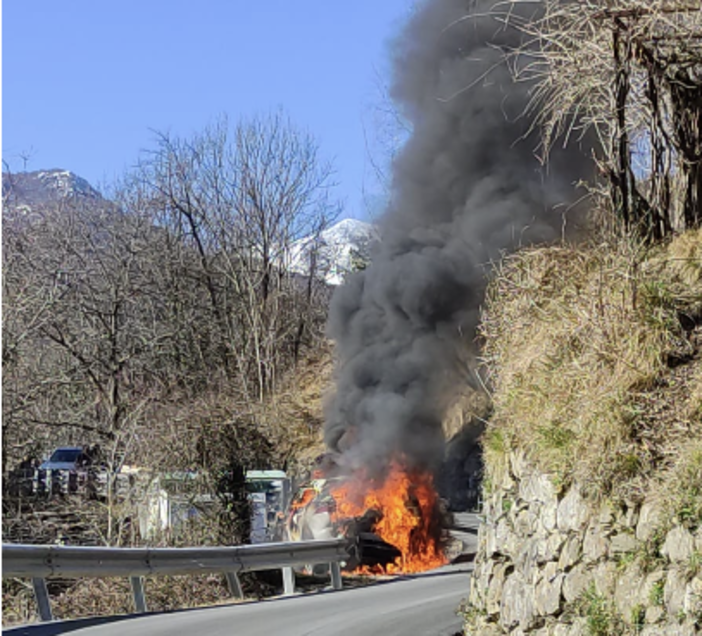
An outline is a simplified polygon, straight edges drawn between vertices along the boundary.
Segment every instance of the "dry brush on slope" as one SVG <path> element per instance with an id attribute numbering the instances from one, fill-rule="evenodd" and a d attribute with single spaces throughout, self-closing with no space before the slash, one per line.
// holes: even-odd
<path id="1" fill-rule="evenodd" d="M 685 447 L 700 443 L 702 428 L 700 396 L 702 388 L 702 230 L 684 234 L 665 245 L 649 248 L 635 242 L 579 248 L 564 246 L 524 251 L 506 260 L 491 286 L 482 326 L 485 360 L 494 388 L 494 415 L 485 439 L 487 461 L 495 470 L 505 449 L 515 446 L 525 449 L 530 459 L 565 485 L 575 480 L 588 485 L 593 495 L 643 496 L 642 487 L 672 468 Z"/>

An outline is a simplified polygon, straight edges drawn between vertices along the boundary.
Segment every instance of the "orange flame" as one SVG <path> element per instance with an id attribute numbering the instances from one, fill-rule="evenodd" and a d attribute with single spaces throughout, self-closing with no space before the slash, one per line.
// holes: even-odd
<path id="1" fill-rule="evenodd" d="M 437 516 L 438 497 L 430 474 L 416 471 L 407 471 L 398 462 L 393 462 L 388 475 L 383 483 L 379 485 L 362 478 L 346 482 L 331 491 L 337 505 L 336 515 L 341 518 L 361 516 L 370 509 L 380 512 L 382 517 L 373 528 L 374 532 L 388 543 L 396 547 L 402 554 L 394 563 L 380 569 L 389 574 L 422 572 L 443 565 L 447 560 L 440 546 Z"/>
<path id="2" fill-rule="evenodd" d="M 316 490 L 309 488 L 303 491 L 302 498 L 293 500 L 290 505 L 290 509 L 294 511 L 304 507 L 313 500 L 316 495 Z"/>

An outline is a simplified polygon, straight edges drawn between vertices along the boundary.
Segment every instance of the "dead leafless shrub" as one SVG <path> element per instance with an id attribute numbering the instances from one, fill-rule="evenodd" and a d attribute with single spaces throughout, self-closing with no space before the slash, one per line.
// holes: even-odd
<path id="1" fill-rule="evenodd" d="M 543 0 L 534 19 L 520 19 L 512 9 L 517 5 L 534 4 L 525 0 L 513 0 L 497 5 L 507 9 L 502 18 L 526 33 L 527 43 L 511 57 L 516 78 L 535 83 L 531 106 L 543 131 L 543 151 L 545 155 L 558 143 L 566 144 L 590 131 L 599 138 L 599 165 L 613 203 L 613 209 L 627 231 L 633 231 L 648 239 L 657 239 L 700 224 L 702 195 L 702 8 L 697 0 Z"/>
<path id="2" fill-rule="evenodd" d="M 37 613 L 36 604 L 32 587 L 29 581 L 17 579 L 2 579 L 2 622 L 3 626 L 26 624 L 34 621 Z"/>

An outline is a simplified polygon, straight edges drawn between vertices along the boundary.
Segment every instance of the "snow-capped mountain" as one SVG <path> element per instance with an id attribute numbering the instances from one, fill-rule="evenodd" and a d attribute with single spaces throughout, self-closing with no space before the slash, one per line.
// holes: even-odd
<path id="1" fill-rule="evenodd" d="M 377 228 L 371 224 L 353 219 L 344 219 L 315 236 L 307 236 L 293 243 L 285 259 L 290 271 L 303 275 L 308 275 L 313 264 L 316 276 L 330 285 L 339 285 L 350 272 L 363 268 L 369 262 L 372 243 L 379 239 Z M 113 205 L 84 179 L 67 170 L 54 169 L 30 172 L 2 173 L 3 219 L 8 222 L 14 219 L 19 222 L 28 222 L 43 209 L 66 200 L 79 200 L 91 207 L 95 204 L 99 207 Z"/>
<path id="2" fill-rule="evenodd" d="M 315 236 L 306 237 L 295 242 L 291 250 L 291 270 L 301 274 L 308 274 L 313 260 L 316 256 L 315 268 L 319 276 L 331 285 L 340 285 L 347 274 L 363 267 L 370 260 L 370 249 L 373 242 L 379 239 L 377 228 L 371 224 L 354 219 L 344 219 Z"/>
<path id="3" fill-rule="evenodd" d="M 102 201 L 102 195 L 89 184 L 86 180 L 70 171 L 57 169 L 30 172 L 2 173 L 2 184 L 3 200 L 8 203 L 17 207 L 33 208 L 67 199 L 80 199 L 96 201 Z"/>

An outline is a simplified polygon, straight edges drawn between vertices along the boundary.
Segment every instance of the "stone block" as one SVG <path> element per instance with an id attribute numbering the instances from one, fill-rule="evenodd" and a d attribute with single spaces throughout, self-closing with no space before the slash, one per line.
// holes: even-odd
<path id="1" fill-rule="evenodd" d="M 611 597 L 614 592 L 616 581 L 617 568 L 616 564 L 610 561 L 602 561 L 593 569 L 595 586 L 598 593 L 607 597 Z"/>
<path id="2" fill-rule="evenodd" d="M 579 561 L 582 553 L 582 540 L 580 535 L 571 535 L 566 541 L 562 549 L 561 550 L 558 565 L 560 569 L 565 570 L 569 569 Z"/>
<path id="3" fill-rule="evenodd" d="M 562 592 L 564 597 L 567 602 L 574 602 L 589 586 L 593 580 L 593 572 L 585 564 L 581 563 L 572 568 L 569 572 L 565 574 L 563 583 Z"/>
<path id="4" fill-rule="evenodd" d="M 527 584 L 519 573 L 516 572 L 509 576 L 504 585 L 500 616 L 500 623 L 504 629 L 511 630 L 518 626 L 525 631 L 534 626 L 536 615 L 534 599 L 534 589 L 532 585 Z"/>
<path id="5" fill-rule="evenodd" d="M 485 597 L 489 588 L 496 562 L 491 559 L 477 561 L 470 586 L 469 600 L 474 606 L 484 608 L 485 601 Z"/>
<path id="6" fill-rule="evenodd" d="M 536 533 L 538 521 L 538 517 L 531 509 L 525 509 L 518 514 L 515 520 L 514 529 L 517 534 L 523 537 L 530 537 Z"/>
<path id="7" fill-rule="evenodd" d="M 610 538 L 610 552 L 613 554 L 618 554 L 634 552 L 638 548 L 639 543 L 634 535 L 627 532 L 620 532 Z"/>
<path id="8" fill-rule="evenodd" d="M 576 486 L 572 486 L 568 492 L 558 505 L 557 514 L 557 525 L 560 530 L 565 532 L 570 531 L 581 532 L 585 527 L 589 519 L 590 512 L 587 503 L 580 493 Z"/>
<path id="9" fill-rule="evenodd" d="M 576 618 L 570 626 L 568 633 L 568 636 L 585 636 L 588 634 L 589 630 L 587 626 L 586 620 L 582 618 Z"/>
<path id="10" fill-rule="evenodd" d="M 664 590 L 664 600 L 666 609 L 669 615 L 676 615 L 684 610 L 684 605 L 687 582 L 687 577 L 678 568 L 674 567 L 668 570 Z"/>
<path id="11" fill-rule="evenodd" d="M 610 527 L 614 524 L 616 515 L 613 507 L 611 503 L 606 501 L 601 504 L 598 512 L 597 519 L 598 523 L 606 528 Z"/>
<path id="12" fill-rule="evenodd" d="M 680 526 L 676 526 L 667 533 L 665 541 L 661 549 L 661 553 L 673 562 L 677 563 L 689 561 L 695 549 L 695 543 L 693 535 L 687 530 Z"/>
<path id="13" fill-rule="evenodd" d="M 630 618 L 634 609 L 637 605 L 649 603 L 649 599 L 640 597 L 644 578 L 637 566 L 627 568 L 617 576 L 615 585 L 614 598 L 615 604 L 620 614 L 626 619 Z"/>
<path id="14" fill-rule="evenodd" d="M 537 545 L 537 563 L 542 564 L 551 561 L 557 561 L 561 552 L 561 550 L 566 540 L 566 536 L 558 532 L 550 533 L 545 540 L 540 540 Z"/>
<path id="15" fill-rule="evenodd" d="M 641 541 L 646 541 L 650 539 L 659 528 L 662 520 L 662 514 L 659 506 L 651 501 L 645 501 L 642 505 L 640 509 L 638 521 L 636 527 L 636 538 Z"/>
<path id="16" fill-rule="evenodd" d="M 665 611 L 663 607 L 655 605 L 650 605 L 646 608 L 645 615 L 645 619 L 644 619 L 647 624 L 657 624 L 665 616 Z"/>
<path id="17" fill-rule="evenodd" d="M 469 590 L 468 597 L 468 602 L 470 606 L 482 609 L 484 609 L 484 599 L 480 589 L 477 584 L 477 579 L 473 576 Z"/>
<path id="18" fill-rule="evenodd" d="M 540 520 L 543 527 L 547 532 L 555 532 L 557 528 L 557 517 L 558 503 L 557 498 L 544 504 L 543 505 L 540 516 Z"/>
<path id="19" fill-rule="evenodd" d="M 685 597 L 683 603 L 683 610 L 687 616 L 702 616 L 702 579 L 698 576 L 694 576 L 686 587 Z"/>
<path id="20" fill-rule="evenodd" d="M 482 535 L 479 539 L 479 543 L 482 539 L 484 547 L 485 555 L 489 560 L 498 550 L 498 545 L 496 535 L 496 530 L 495 525 L 488 520 L 488 521 L 481 526 Z"/>
<path id="21" fill-rule="evenodd" d="M 535 605 L 537 613 L 541 616 L 555 615 L 559 612 L 561 603 L 561 593 L 564 576 L 563 572 L 559 570 L 555 563 L 551 562 L 546 564 L 542 571 L 542 576 L 536 585 L 535 594 Z"/>
<path id="22" fill-rule="evenodd" d="M 525 581 L 531 584 L 535 581 L 539 572 L 538 564 L 538 546 L 540 542 L 534 539 L 529 539 L 522 542 L 521 549 L 514 561 L 516 569 L 522 576 Z"/>
<path id="23" fill-rule="evenodd" d="M 520 483 L 519 490 L 519 497 L 529 502 L 537 502 L 543 504 L 555 501 L 557 504 L 557 497 L 555 489 L 552 483 L 547 475 L 540 473 L 532 473 Z"/>
<path id="24" fill-rule="evenodd" d="M 495 531 L 495 553 L 507 556 L 514 559 L 520 543 L 519 539 L 515 534 L 506 518 L 502 518 L 497 524 Z"/>
<path id="25" fill-rule="evenodd" d="M 607 556 L 609 549 L 609 541 L 605 533 L 604 526 L 598 523 L 591 523 L 585 533 L 583 544 L 583 557 L 586 562 L 595 562 Z"/>
<path id="26" fill-rule="evenodd" d="M 505 563 L 496 564 L 493 570 L 493 575 L 490 580 L 485 597 L 485 610 L 489 616 L 496 616 L 500 611 L 500 604 L 503 594 L 504 582 L 508 571 L 511 566 Z"/>

